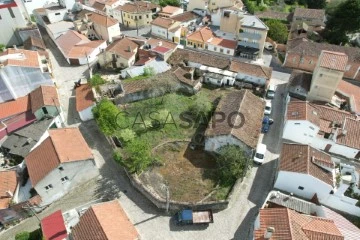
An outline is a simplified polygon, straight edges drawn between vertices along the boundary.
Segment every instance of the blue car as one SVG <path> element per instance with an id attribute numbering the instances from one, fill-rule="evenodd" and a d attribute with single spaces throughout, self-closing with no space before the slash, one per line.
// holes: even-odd
<path id="1" fill-rule="evenodd" d="M 270 126 L 273 122 L 273 119 L 272 119 L 267 116 L 265 116 L 262 123 L 262 128 L 261 132 L 263 133 L 267 133 L 269 131 L 270 127 Z"/>

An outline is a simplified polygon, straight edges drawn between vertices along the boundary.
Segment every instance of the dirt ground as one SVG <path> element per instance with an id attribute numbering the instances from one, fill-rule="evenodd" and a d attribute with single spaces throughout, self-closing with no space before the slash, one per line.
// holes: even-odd
<path id="1" fill-rule="evenodd" d="M 141 176 L 142 180 L 153 187 L 154 189 L 160 196 L 165 197 L 166 192 L 164 188 L 165 184 L 169 186 L 170 195 L 170 199 L 177 201 L 197 202 L 202 200 L 212 192 L 216 186 L 216 162 L 214 158 L 202 150 L 193 150 L 189 147 L 187 142 L 176 143 L 168 143 L 156 149 L 155 154 L 161 158 L 162 162 L 162 166 L 155 167 Z"/>

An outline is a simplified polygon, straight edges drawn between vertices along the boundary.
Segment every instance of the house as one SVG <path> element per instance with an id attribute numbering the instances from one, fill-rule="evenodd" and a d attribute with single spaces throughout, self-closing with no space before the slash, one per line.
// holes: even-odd
<path id="1" fill-rule="evenodd" d="M 173 42 L 155 38 L 149 38 L 146 42 L 143 48 L 144 49 L 150 52 L 152 52 L 159 56 L 166 61 L 174 52 L 177 48 L 178 46 L 177 44 Z M 161 47 L 162 48 L 157 48 L 157 47 Z"/>
<path id="2" fill-rule="evenodd" d="M 85 240 L 92 239 L 96 235 L 98 239 L 109 240 L 136 240 L 141 239 L 139 235 L 133 224 L 132 224 L 124 210 L 121 206 L 118 200 L 112 200 L 114 201 L 100 203 L 92 205 L 81 217 L 80 215 L 80 220 L 78 224 L 74 226 L 71 233 L 72 239 L 77 240 Z"/>
<path id="3" fill-rule="evenodd" d="M 22 97 L 28 94 L 40 85 L 47 85 L 52 86 L 54 84 L 49 72 L 49 66 L 47 62 L 45 63 L 40 60 L 39 52 L 35 51 L 26 50 L 14 48 L 9 48 L 0 54 L 0 61 L 1 65 L 0 74 L 0 103 Z"/>
<path id="4" fill-rule="evenodd" d="M 158 37 L 171 40 L 171 41 L 179 43 L 180 42 L 181 32 L 180 22 L 177 22 L 170 18 L 158 17 L 151 22 L 151 34 Z"/>
<path id="5" fill-rule="evenodd" d="M 285 56 L 284 65 L 286 67 L 305 71 L 313 73 L 318 63 L 319 58 L 323 50 L 332 52 L 345 53 L 348 57 L 348 61 L 346 67 L 345 66 L 344 78 L 356 80 L 360 80 L 360 49 L 352 47 L 347 47 L 322 43 L 313 42 L 300 39 L 298 40 L 294 40 L 288 43 L 288 48 Z"/>
<path id="6" fill-rule="evenodd" d="M 23 1 L 23 3 L 26 9 L 29 14 L 32 14 L 35 9 L 44 8 L 48 3 L 49 5 L 49 0 L 42 0 L 30 1 L 26 0 L 28 1 Z M 60 0 L 59 3 L 60 5 L 69 10 L 72 10 L 75 4 L 75 0 Z M 58 1 L 55 2 L 58 3 Z M 54 2 L 56 1 L 51 1 Z"/>
<path id="7" fill-rule="evenodd" d="M 167 18 L 171 18 L 172 17 L 183 13 L 183 9 L 181 8 L 168 5 L 164 7 L 163 7 L 161 11 L 157 14 L 161 17 Z"/>
<path id="8" fill-rule="evenodd" d="M 8 208 L 13 198 L 13 197 L 16 193 L 17 185 L 18 185 L 17 174 L 15 170 L 8 170 L 4 171 L 0 171 L 0 209 L 4 209 Z"/>
<path id="9" fill-rule="evenodd" d="M 15 131 L 8 136 L 5 141 L 1 144 L 1 148 L 5 154 L 8 154 L 20 158 L 24 158 L 45 139 L 48 135 L 48 129 L 59 128 L 62 126 L 57 122 L 55 118 L 46 118 L 41 120 L 40 120 L 33 123 Z"/>
<path id="10" fill-rule="evenodd" d="M 271 20 L 269 19 L 279 20 L 285 22 L 291 22 L 292 20 L 293 15 L 289 13 L 282 12 L 270 10 L 266 10 L 264 11 L 260 11 L 255 13 L 256 16 L 262 20 Z"/>
<path id="11" fill-rule="evenodd" d="M 65 20 L 65 16 L 68 14 L 68 10 L 64 6 L 57 4 L 51 4 L 49 5 L 44 7 L 45 10 L 46 22 L 50 23 L 55 23 L 60 21 Z"/>
<path id="12" fill-rule="evenodd" d="M 225 86 L 225 85 L 229 86 L 233 86 L 235 83 L 235 77 L 231 76 L 225 76 L 225 75 L 213 72 L 209 72 L 204 74 L 204 81 L 205 83 L 209 83 L 218 86 Z"/>
<path id="13" fill-rule="evenodd" d="M 307 199 L 311 199 L 316 193 L 320 202 L 328 196 L 331 191 L 336 191 L 335 164 L 332 160 L 330 155 L 314 148 L 308 145 L 296 144 L 290 144 L 284 143 L 281 152 L 279 170 L 274 187 L 276 189 L 288 192 Z"/>
<path id="14" fill-rule="evenodd" d="M 360 87 L 347 81 L 341 80 L 338 85 L 335 94 L 345 101 L 347 107 L 350 112 L 354 113 L 359 116 L 360 114 Z"/>
<path id="15" fill-rule="evenodd" d="M 61 112 L 61 108 L 56 88 L 53 86 L 41 86 L 31 92 L 30 95 L 30 100 L 32 112 L 36 117 L 39 120 L 44 118 L 45 117 L 55 117 L 60 116 Z"/>
<path id="16" fill-rule="evenodd" d="M 90 85 L 88 84 L 82 84 L 82 85 L 76 88 L 76 109 L 79 114 L 80 118 L 82 121 L 86 121 L 92 119 L 93 119 L 92 109 L 96 104 L 94 94 Z"/>
<path id="17" fill-rule="evenodd" d="M 61 21 L 52 24 L 48 24 L 44 25 L 45 29 L 46 29 L 48 34 L 51 39 L 55 42 L 57 38 L 66 33 L 70 30 L 75 30 L 74 23 L 72 22 L 65 21 Z"/>
<path id="18" fill-rule="evenodd" d="M 0 36 L 0 42 L 6 46 L 21 45 L 22 41 L 17 37 L 18 31 L 19 28 L 23 28 L 27 27 L 31 25 L 30 18 L 28 14 L 20 1 L 10 0 L 0 0 L 0 23 L 2 27 L 1 30 L 2 34 Z"/>
<path id="19" fill-rule="evenodd" d="M 360 134 L 360 123 L 357 119 L 357 115 L 328 106 L 299 100 L 292 99 L 288 102 L 285 117 L 285 122 L 283 134 L 283 138 L 301 144 L 307 144 L 313 147 L 330 153 L 335 154 L 352 159 L 360 159 L 360 147 L 357 135 Z M 292 134 L 295 132 L 299 134 Z"/>
<path id="20" fill-rule="evenodd" d="M 360 233 L 360 229 L 340 214 L 326 207 L 319 204 L 317 197 L 312 198 L 309 202 L 291 195 L 278 191 L 273 190 L 268 195 L 260 211 L 264 210 L 269 211 L 271 210 L 277 212 L 280 208 L 282 212 L 285 208 L 289 212 L 294 212 L 298 214 L 297 217 L 304 219 L 311 217 L 311 218 L 323 220 L 325 224 L 332 223 L 329 227 L 329 232 L 338 229 L 345 240 L 357 240 L 358 236 Z M 260 235 L 260 228 L 267 230 L 266 226 L 259 226 L 268 221 L 269 227 L 273 227 L 275 231 L 273 233 L 281 231 L 289 231 L 289 229 L 285 229 L 283 224 L 280 229 L 273 226 L 276 222 L 265 220 L 268 215 L 258 215 L 255 221 L 255 232 Z M 324 229 L 325 225 L 319 222 L 318 229 Z M 283 216 L 275 215 L 280 219 L 287 219 Z M 292 236 L 300 236 L 294 233 L 296 232 L 292 232 Z M 333 235 L 331 239 L 337 239 Z M 313 221 L 311 225 L 315 224 Z"/>
<path id="21" fill-rule="evenodd" d="M 345 238 L 335 224 L 333 220 L 329 220 L 324 218 L 301 214 L 287 208 L 266 208 L 260 210 L 259 214 L 255 222 L 254 231 L 254 240 L 273 239 L 295 239 L 294 236 L 298 239 L 323 239 L 344 240 Z"/>
<path id="22" fill-rule="evenodd" d="M 44 57 L 42 59 L 46 61 L 49 59 L 49 55 L 46 50 L 46 46 L 43 40 L 39 37 L 34 36 L 30 36 L 24 43 L 24 49 L 29 50 L 36 51 L 39 53 L 40 57 Z M 51 71 L 50 67 L 49 70 L 50 71 Z"/>
<path id="23" fill-rule="evenodd" d="M 203 27 L 186 36 L 186 42 L 187 40 L 186 46 L 191 47 L 198 49 L 206 49 L 206 43 L 208 43 L 208 41 L 215 37 L 215 35 L 212 30 L 208 27 Z"/>
<path id="24" fill-rule="evenodd" d="M 340 163 L 340 168 L 335 168 L 335 164 L 331 156 L 308 145 L 296 144 L 288 144 L 284 143 L 282 149 L 280 159 L 279 172 L 278 172 L 274 188 L 283 191 L 288 192 L 308 200 L 316 198 L 317 202 L 346 213 L 359 216 L 360 212 L 360 207 L 356 205 L 358 200 L 343 194 L 349 189 L 354 187 L 359 178 L 355 173 L 355 167 Z"/>
<path id="25" fill-rule="evenodd" d="M 186 11 L 188 12 L 184 12 L 181 14 L 175 15 L 170 18 L 177 22 L 180 22 L 180 25 L 184 27 L 194 26 L 201 21 L 201 16 L 197 14 L 196 13 L 191 11 Z"/>
<path id="26" fill-rule="evenodd" d="M 153 20 L 153 15 L 160 11 L 160 6 L 149 2 L 141 1 L 134 2 L 128 2 L 121 6 L 116 7 L 114 10 L 114 17 L 122 24 L 129 28 L 139 28 L 145 26 L 149 26 L 151 21 Z"/>
<path id="27" fill-rule="evenodd" d="M 109 43 L 113 42 L 117 38 L 119 38 L 121 34 L 120 30 L 119 21 L 114 18 L 94 12 L 85 13 L 84 17 L 74 21 L 75 29 L 90 39 L 96 39 L 105 40 Z"/>
<path id="28" fill-rule="evenodd" d="M 251 83 L 260 86 L 265 86 L 270 81 L 272 74 L 272 69 L 273 68 L 260 65 L 241 62 L 240 61 L 232 60 L 229 69 L 229 71 L 234 72 L 238 75 L 236 75 L 236 80 L 238 80 Z"/>
<path id="29" fill-rule="evenodd" d="M 97 55 L 104 49 L 105 49 L 107 45 L 105 40 L 101 40 L 91 41 L 85 36 L 73 30 L 71 30 L 56 39 L 56 44 L 66 60 L 70 65 L 83 65 L 88 64 L 93 62 L 97 60 Z"/>
<path id="30" fill-rule="evenodd" d="M 296 23 L 296 24 L 305 22 L 308 25 L 316 25 L 322 26 L 326 25 L 324 24 L 326 20 L 325 14 L 325 10 L 323 9 L 318 9 L 300 8 L 295 8 L 295 10 L 293 14 L 292 23 L 292 24 Z"/>
<path id="31" fill-rule="evenodd" d="M 115 8 L 119 6 L 119 5 L 123 5 L 124 3 L 124 1 L 120 0 L 107 0 L 104 2 L 105 6 L 105 11 L 108 16 L 113 17 L 114 17 L 114 12 Z"/>
<path id="32" fill-rule="evenodd" d="M 60 240 L 67 239 L 68 235 L 61 209 L 45 217 L 41 220 L 41 224 L 40 224 L 43 237 L 47 240 Z"/>
<path id="33" fill-rule="evenodd" d="M 247 58 L 255 60 L 262 57 L 265 43 L 267 35 L 269 29 L 264 22 L 263 22 L 257 17 L 253 15 L 245 15 L 241 20 L 241 24 L 238 36 L 239 44 L 239 51 L 241 57 Z"/>
<path id="34" fill-rule="evenodd" d="M 78 128 L 62 128 L 60 129 L 52 129 L 48 130 L 49 136 L 39 145 L 35 149 L 31 151 L 25 159 L 25 162 L 31 183 L 33 187 L 42 199 L 43 204 L 48 204 L 58 199 L 80 184 L 89 180 L 98 175 L 98 171 L 94 161 L 94 157 L 90 149 Z"/>
<path id="35" fill-rule="evenodd" d="M 215 112 L 221 112 L 225 114 L 225 120 L 218 122 L 215 115 L 214 115 L 208 126 L 208 127 L 205 133 L 205 151 L 217 151 L 221 147 L 229 144 L 236 145 L 243 149 L 248 156 L 252 156 L 252 152 L 256 148 L 259 139 L 262 121 L 264 113 L 265 102 L 247 90 L 240 90 L 231 92 L 221 99 L 217 107 Z M 236 113 L 236 117 L 234 117 L 234 113 Z M 232 124 L 228 124 L 230 120 Z"/>
<path id="36" fill-rule="evenodd" d="M 138 48 L 139 48 L 138 44 L 126 37 L 116 40 L 112 43 L 99 55 L 98 62 L 101 67 L 121 68 L 125 68 L 130 67 L 135 64 Z"/>
<path id="37" fill-rule="evenodd" d="M 121 74 L 122 78 L 126 78 L 128 77 L 132 78 L 143 75 L 146 68 L 150 68 L 154 71 L 155 75 L 158 74 L 163 73 L 171 69 L 171 66 L 164 61 L 160 59 L 151 59 L 144 64 L 133 66 L 128 68 L 121 71 Z"/>
<path id="38" fill-rule="evenodd" d="M 222 69 L 228 69 L 230 65 L 230 59 L 228 58 L 202 52 L 194 51 L 187 49 L 182 49 L 178 48 L 171 56 L 168 60 L 168 63 L 172 65 L 172 66 L 179 65 L 185 65 L 190 67 L 194 67 L 198 69 L 202 66 L 212 67 Z"/>

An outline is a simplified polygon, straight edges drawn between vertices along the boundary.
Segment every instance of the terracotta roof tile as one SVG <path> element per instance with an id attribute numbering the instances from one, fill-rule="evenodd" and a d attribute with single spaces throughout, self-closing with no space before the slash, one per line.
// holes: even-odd
<path id="1" fill-rule="evenodd" d="M 78 112 L 82 111 L 91 106 L 95 104 L 95 99 L 91 86 L 88 84 L 82 84 L 82 85 L 76 88 L 76 109 Z"/>
<path id="2" fill-rule="evenodd" d="M 307 120 L 316 125 L 319 126 L 320 122 L 320 118 L 317 111 L 312 105 L 305 101 L 298 101 L 294 100 L 296 101 L 290 101 L 288 105 L 287 112 L 287 120 Z"/>
<path id="3" fill-rule="evenodd" d="M 300 8 L 296 8 L 294 12 L 294 17 L 298 17 L 310 19 L 314 19 L 323 20 L 325 16 L 325 10 L 321 9 L 316 9 Z"/>
<path id="4" fill-rule="evenodd" d="M 32 112 L 34 113 L 39 109 L 45 106 L 56 106 L 56 107 L 60 106 L 60 104 L 57 92 L 56 87 L 52 86 L 48 86 L 42 85 L 30 93 L 31 105 Z"/>
<path id="5" fill-rule="evenodd" d="M 66 239 L 68 235 L 67 232 L 61 210 L 59 210 L 46 217 L 41 220 L 41 229 L 46 240 L 61 240 Z"/>
<path id="6" fill-rule="evenodd" d="M 131 13 L 151 13 L 152 11 L 152 9 L 157 8 L 160 6 L 152 3 L 137 1 L 138 2 L 133 2 L 125 3 L 124 5 L 120 6 L 119 5 L 116 9 L 126 12 Z"/>
<path id="7" fill-rule="evenodd" d="M 94 159 L 90 149 L 78 128 L 62 128 L 60 129 L 49 129 L 49 137 L 44 140 L 41 144 L 28 154 L 28 155 L 25 159 L 29 174 L 32 185 L 34 186 L 50 172 L 62 163 L 92 159 Z"/>
<path id="8" fill-rule="evenodd" d="M 317 239 L 328 240 L 344 240 L 344 237 L 336 225 L 333 220 L 301 214 L 286 208 L 267 208 L 263 209 L 260 209 L 259 215 L 260 221 L 260 227 L 254 231 L 254 240 L 265 240 L 264 235 L 268 227 L 273 227 L 275 231 L 274 230 L 272 237 L 268 240 L 313 240 Z"/>
<path id="9" fill-rule="evenodd" d="M 184 12 L 184 13 L 173 16 L 170 18 L 172 19 L 179 22 L 186 22 L 196 19 L 200 18 L 201 16 L 191 11 L 186 11 L 188 12 Z"/>
<path id="10" fill-rule="evenodd" d="M 114 200 L 114 201 L 96 204 L 91 206 L 80 218 L 79 222 L 72 230 L 74 240 L 87 240 L 91 239 L 106 240 L 134 240 L 139 239 L 139 235 L 123 209 L 120 204 L 118 200 Z"/>
<path id="11" fill-rule="evenodd" d="M 116 40 L 106 48 L 106 51 L 109 52 L 114 53 L 122 57 L 123 58 L 128 60 L 133 57 L 136 53 L 135 51 L 138 47 L 138 45 L 136 43 L 125 37 L 126 38 L 124 38 L 117 40 Z M 130 47 L 130 52 L 129 50 Z"/>
<path id="12" fill-rule="evenodd" d="M 183 64 L 186 62 L 193 62 L 201 64 L 206 66 L 219 68 L 222 69 L 226 69 L 230 66 L 230 62 L 229 58 L 222 57 L 211 54 L 185 49 L 177 49 L 170 57 L 168 60 L 169 64 L 176 65 Z"/>
<path id="13" fill-rule="evenodd" d="M 117 20 L 114 18 L 103 15 L 96 13 L 92 12 L 92 13 L 87 14 L 88 18 L 95 24 L 106 27 L 108 28 L 117 24 L 119 24 L 118 20 Z"/>
<path id="14" fill-rule="evenodd" d="M 18 98 L 19 99 L 9 101 L 7 102 L 0 103 L 0 119 L 5 119 L 12 116 L 29 111 L 31 108 L 29 95 L 26 95 L 26 96 Z"/>
<path id="15" fill-rule="evenodd" d="M 168 5 L 164 7 L 163 7 L 161 12 L 160 13 L 170 14 L 171 15 L 175 13 L 180 10 L 182 10 L 182 8 L 177 7 Z"/>
<path id="16" fill-rule="evenodd" d="M 22 49 L 18 49 L 8 48 L 8 49 L 1 53 L 0 53 L 0 63 L 4 65 L 5 66 L 15 66 L 26 67 L 39 68 L 40 66 L 39 56 L 37 51 L 26 50 Z M 6 54 L 9 58 L 6 59 Z M 1 60 L 3 58 L 5 60 Z"/>
<path id="17" fill-rule="evenodd" d="M 146 44 L 151 45 L 152 48 L 155 48 L 156 46 L 160 46 L 168 48 L 173 50 L 176 49 L 177 45 L 176 43 L 164 40 L 163 39 L 149 38 L 146 42 Z"/>
<path id="18" fill-rule="evenodd" d="M 96 2 L 92 5 L 92 9 L 93 8 L 100 11 L 105 12 L 105 4 L 104 2 L 94 1 Z"/>
<path id="19" fill-rule="evenodd" d="M 353 102 L 354 106 L 352 106 L 355 112 L 359 115 L 360 113 L 360 87 L 343 80 L 342 79 L 339 83 L 336 91 L 350 98 L 351 99 L 353 99 Z"/>
<path id="20" fill-rule="evenodd" d="M 334 163 L 332 163 L 331 156 L 325 153 L 315 149 L 307 145 L 295 144 L 287 144 L 283 144 L 280 160 L 280 171 L 286 171 L 299 173 L 308 174 L 330 185 L 330 186 L 334 186 L 334 178 L 332 173 L 325 170 L 319 165 L 323 161 L 326 167 L 330 167 L 335 168 Z M 317 161 L 313 161 L 313 159 L 317 159 Z"/>
<path id="21" fill-rule="evenodd" d="M 206 42 L 212 38 L 216 37 L 212 30 L 208 27 L 203 27 L 198 30 L 190 34 L 186 37 L 187 40 L 203 42 L 205 43 Z"/>
<path id="22" fill-rule="evenodd" d="M 162 46 L 158 46 L 150 50 L 158 53 L 164 54 L 172 50 L 170 49 Z"/>
<path id="23" fill-rule="evenodd" d="M 9 193 L 14 194 L 18 183 L 17 178 L 16 171 L 0 171 L 0 209 L 4 209 L 8 207 L 12 198 L 12 197 L 9 196 L 8 191 Z"/>
<path id="24" fill-rule="evenodd" d="M 345 71 L 347 65 L 348 59 L 347 55 L 343 53 L 327 51 L 323 50 L 321 53 L 319 66 L 330 69 L 341 71 Z"/>
<path id="25" fill-rule="evenodd" d="M 231 135 L 241 141 L 245 144 L 251 148 L 256 148 L 258 141 L 262 124 L 263 117 L 264 113 L 265 102 L 247 90 L 241 90 L 239 91 L 234 91 L 230 93 L 221 99 L 216 109 L 216 112 L 224 112 L 226 117 L 230 116 L 230 114 L 234 112 L 239 112 L 243 116 L 243 120 L 239 115 L 235 115 L 231 120 L 234 126 L 239 126 L 239 123 L 243 125 L 239 128 L 234 128 L 229 125 L 227 121 L 219 122 L 214 128 L 210 122 L 204 136 L 210 137 L 224 135 Z"/>
<path id="26" fill-rule="evenodd" d="M 237 47 L 237 41 L 225 39 L 217 37 L 214 37 L 209 40 L 208 41 L 209 44 L 220 46 L 226 48 L 234 49 L 234 51 Z"/>
<path id="27" fill-rule="evenodd" d="M 45 50 L 46 48 L 44 41 L 40 38 L 34 36 L 30 36 L 24 43 L 24 48 L 29 50 L 33 47 L 39 48 Z"/>
<path id="28" fill-rule="evenodd" d="M 253 76 L 260 77 L 268 80 L 269 79 L 271 78 L 272 72 L 272 68 L 255 64 L 251 64 L 233 60 L 230 65 L 229 70 L 235 72 L 239 72 Z"/>
<path id="29" fill-rule="evenodd" d="M 173 19 L 161 17 L 158 17 L 152 21 L 151 24 L 152 25 L 158 26 L 163 28 L 168 29 L 172 28 L 176 22 L 176 21 L 173 20 Z"/>
<path id="30" fill-rule="evenodd" d="M 360 138 L 359 140 L 360 132 L 360 121 L 358 120 L 352 119 L 347 117 L 343 124 L 344 125 L 344 129 L 338 129 L 337 137 L 336 142 L 339 144 L 343 145 L 360 150 Z"/>

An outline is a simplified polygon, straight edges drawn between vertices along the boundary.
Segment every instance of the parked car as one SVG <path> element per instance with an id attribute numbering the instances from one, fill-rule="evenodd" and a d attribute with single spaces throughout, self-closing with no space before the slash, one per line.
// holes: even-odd
<path id="1" fill-rule="evenodd" d="M 202 224 L 206 224 L 213 223 L 213 213 L 211 209 L 207 210 L 196 210 L 187 209 L 179 211 L 175 215 L 175 220 L 177 225 L 185 225 Z"/>
<path id="2" fill-rule="evenodd" d="M 274 49 L 273 45 L 269 42 L 265 42 L 264 47 L 266 49 L 270 51 Z"/>
<path id="3" fill-rule="evenodd" d="M 270 127 L 270 126 L 273 122 L 273 119 L 272 119 L 267 116 L 265 116 L 262 123 L 262 128 L 261 132 L 263 133 L 267 133 L 269 131 Z"/>
<path id="4" fill-rule="evenodd" d="M 266 101 L 266 103 L 264 113 L 266 115 L 270 115 L 272 110 L 272 105 L 270 101 Z"/>
<path id="5" fill-rule="evenodd" d="M 265 144 L 259 143 L 257 147 L 256 152 L 254 156 L 254 162 L 261 165 L 264 162 L 266 150 L 267 150 L 267 146 Z"/>
<path id="6" fill-rule="evenodd" d="M 269 85 L 266 95 L 266 98 L 271 99 L 273 99 L 275 96 L 275 85 Z"/>

